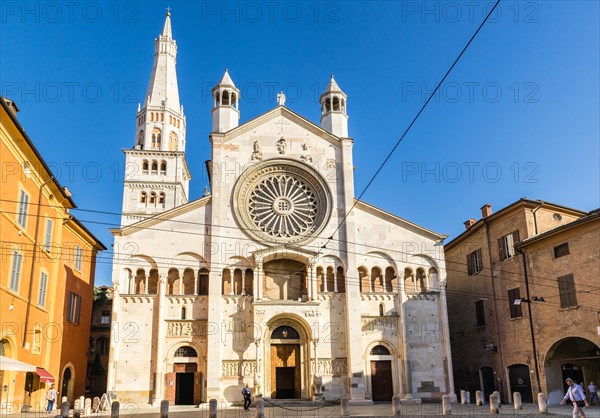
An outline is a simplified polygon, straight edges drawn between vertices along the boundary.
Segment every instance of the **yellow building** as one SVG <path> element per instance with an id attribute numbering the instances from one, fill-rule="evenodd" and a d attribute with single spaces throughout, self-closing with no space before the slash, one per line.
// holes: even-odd
<path id="1" fill-rule="evenodd" d="M 74 398 L 84 394 L 86 374 L 88 338 L 91 319 L 96 253 L 107 248 L 68 211 L 76 207 L 68 190 L 61 186 L 17 119 L 18 108 L 12 101 L 0 98 L 0 240 L 1 244 L 0 283 L 0 405 L 1 413 L 45 409 L 45 393 L 53 382 L 60 397 L 65 396 L 73 403 Z"/>

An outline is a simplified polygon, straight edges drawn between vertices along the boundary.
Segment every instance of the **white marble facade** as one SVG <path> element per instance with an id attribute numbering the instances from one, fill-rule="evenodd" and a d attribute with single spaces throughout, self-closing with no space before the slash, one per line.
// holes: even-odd
<path id="1" fill-rule="evenodd" d="M 446 237 L 354 199 L 352 140 L 348 135 L 346 96 L 332 78 L 321 98 L 322 116 L 319 126 L 285 107 L 285 97 L 279 96 L 277 106 L 258 117 L 239 125 L 239 92 L 227 71 L 214 90 L 210 194 L 189 202 L 186 193 L 190 176 L 185 163 L 185 126 L 179 126 L 176 150 L 152 147 L 147 138 L 126 152 L 127 164 L 141 164 L 142 159 L 173 161 L 180 171 L 166 172 L 163 181 L 141 171 L 135 179 L 136 191 L 126 180 L 122 227 L 112 230 L 115 240 L 113 322 L 108 385 L 123 401 L 157 404 L 164 398 L 176 404 L 200 403 L 215 398 L 223 402 L 239 402 L 241 387 L 247 383 L 254 392 L 272 398 L 333 399 L 346 395 L 354 402 L 376 400 L 398 394 L 405 398 L 435 398 L 454 392 L 445 297 L 445 267 L 441 242 Z M 169 15 L 158 44 L 149 90 L 151 95 L 164 95 L 152 110 L 160 122 L 178 109 L 169 108 L 174 87 L 166 81 L 175 77 L 175 60 L 161 59 L 161 53 L 175 54 Z M 180 199 L 169 200 L 163 207 L 137 196 L 144 190 L 180 194 Z M 149 96 L 137 118 L 157 103 Z M 160 48 L 160 42 L 167 42 L 172 48 Z M 157 74 L 170 74 L 159 80 Z M 182 111 L 176 115 L 185 121 Z"/>

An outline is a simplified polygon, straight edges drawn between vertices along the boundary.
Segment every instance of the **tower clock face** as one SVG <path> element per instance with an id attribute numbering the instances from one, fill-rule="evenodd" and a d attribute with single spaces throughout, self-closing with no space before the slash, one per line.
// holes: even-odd
<path id="1" fill-rule="evenodd" d="M 331 197 L 328 187 L 317 171 L 306 165 L 293 160 L 281 159 L 273 159 L 264 161 L 248 169 L 236 183 L 233 195 L 233 204 L 235 216 L 247 234 L 260 241 L 279 243 L 293 243 L 298 244 L 314 240 L 328 222 L 331 212 Z"/>

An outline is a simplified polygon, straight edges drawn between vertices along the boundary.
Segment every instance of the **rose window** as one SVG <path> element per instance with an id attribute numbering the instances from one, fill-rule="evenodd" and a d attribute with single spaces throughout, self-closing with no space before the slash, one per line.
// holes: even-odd
<path id="1" fill-rule="evenodd" d="M 297 243 L 315 238 L 325 225 L 330 213 L 330 196 L 326 185 L 319 174 L 310 167 L 292 160 L 277 159 L 260 163 L 244 173 L 236 185 L 234 193 L 234 212 L 247 233 L 258 239 L 286 243 Z"/>

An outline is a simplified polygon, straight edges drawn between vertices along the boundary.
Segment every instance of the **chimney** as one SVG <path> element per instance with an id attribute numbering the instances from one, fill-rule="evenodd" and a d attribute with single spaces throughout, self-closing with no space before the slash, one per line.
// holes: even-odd
<path id="1" fill-rule="evenodd" d="M 466 229 L 468 230 L 472 225 L 476 223 L 476 220 L 474 218 L 470 218 L 470 219 L 464 222 L 465 228 Z"/>
<path id="2" fill-rule="evenodd" d="M 16 117 L 17 111 L 18 113 L 20 109 L 18 107 L 15 102 L 7 98 L 2 98 L 7 106 L 15 117 Z"/>
<path id="3" fill-rule="evenodd" d="M 492 213 L 492 209 L 491 204 L 487 204 L 481 207 L 482 218 L 486 218 L 490 216 Z"/>

